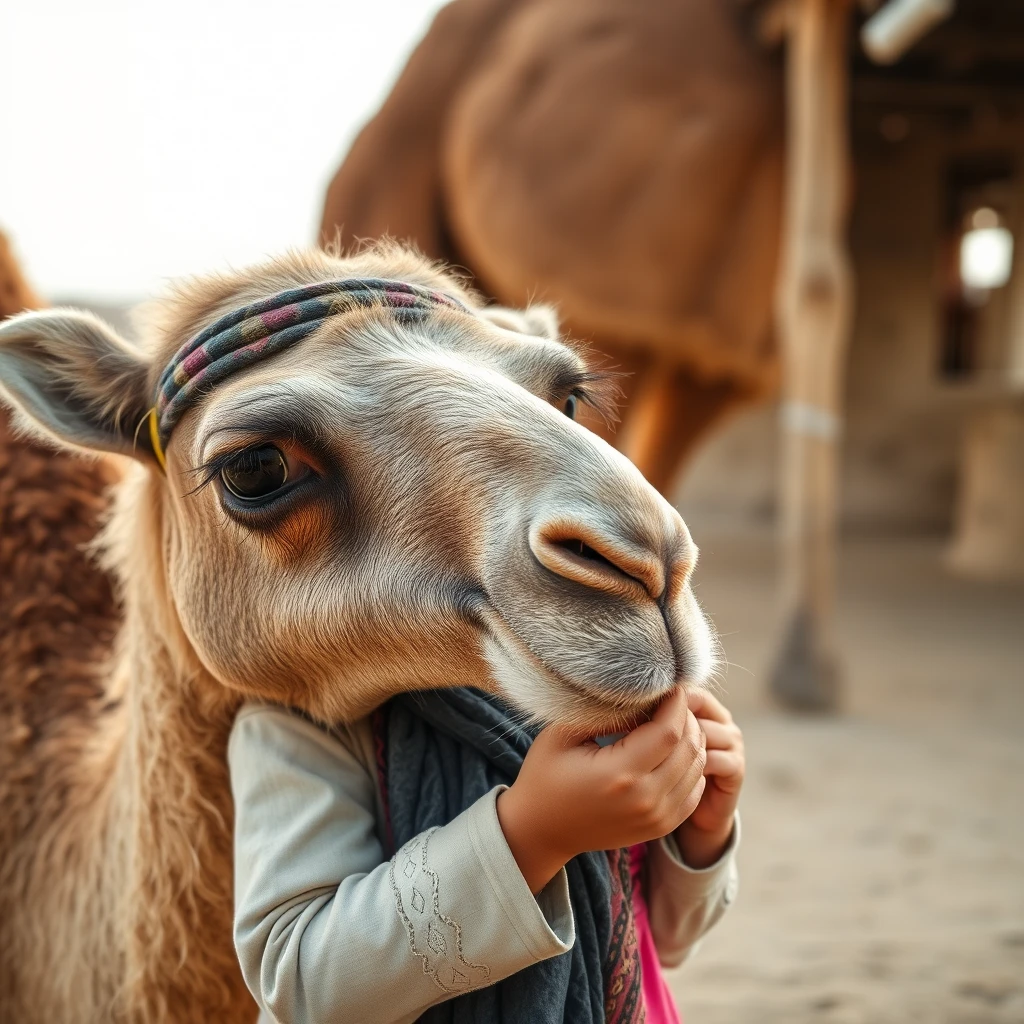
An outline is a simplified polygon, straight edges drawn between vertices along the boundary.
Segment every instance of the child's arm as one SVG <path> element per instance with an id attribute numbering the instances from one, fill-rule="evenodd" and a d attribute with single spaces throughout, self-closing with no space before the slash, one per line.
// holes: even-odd
<path id="1" fill-rule="evenodd" d="M 692 953 L 701 937 L 718 921 L 735 898 L 739 886 L 734 854 L 739 841 L 739 821 L 736 808 L 745 773 L 743 736 L 728 710 L 711 694 L 701 690 L 690 695 L 689 705 L 706 737 L 707 759 L 704 772 L 709 781 L 693 814 L 668 837 L 650 845 L 648 865 L 648 897 L 652 930 L 662 966 L 675 967 Z"/>
<path id="2" fill-rule="evenodd" d="M 531 964 L 569 950 L 575 938 L 564 872 L 559 872 L 537 897 L 532 896 L 502 834 L 492 791 L 445 827 L 422 834 L 386 862 L 374 829 L 375 783 L 358 759 L 332 736 L 284 710 L 255 706 L 242 711 L 232 733 L 228 754 L 235 802 L 235 942 L 246 983 L 261 1006 L 276 1020 L 298 1023 L 337 1020 L 381 1024 L 414 1020 L 429 1006 L 455 994 L 499 980 Z"/>
<path id="3" fill-rule="evenodd" d="M 732 838 L 718 860 L 710 866 L 700 869 L 691 868 L 681 856 L 676 838 L 672 835 L 649 845 L 647 888 L 650 922 L 659 960 L 664 967 L 676 967 L 693 954 L 701 938 L 721 919 L 738 892 L 738 877 L 734 853 L 739 840 L 739 821 L 737 817 Z"/>

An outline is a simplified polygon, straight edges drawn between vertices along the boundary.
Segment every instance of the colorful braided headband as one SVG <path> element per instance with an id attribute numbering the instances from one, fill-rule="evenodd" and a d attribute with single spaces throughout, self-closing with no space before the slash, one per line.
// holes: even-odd
<path id="1" fill-rule="evenodd" d="M 329 318 L 359 308 L 387 306 L 400 323 L 419 323 L 440 307 L 468 312 L 467 307 L 451 295 L 404 282 L 369 277 L 325 282 L 288 290 L 228 313 L 185 343 L 172 357 L 159 380 L 156 403 L 148 415 L 150 441 L 162 469 L 166 469 L 165 447 L 175 426 L 190 407 L 231 374 L 282 351 L 311 335 Z"/>

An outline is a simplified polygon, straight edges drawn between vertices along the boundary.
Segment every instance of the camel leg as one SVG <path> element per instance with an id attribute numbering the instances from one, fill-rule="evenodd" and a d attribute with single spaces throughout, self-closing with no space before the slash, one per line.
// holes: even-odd
<path id="1" fill-rule="evenodd" d="M 639 382 L 618 440 L 618 446 L 661 493 L 669 496 L 683 466 L 709 430 L 720 422 L 727 413 L 745 401 L 745 394 L 731 382 L 700 382 L 684 370 L 664 363 L 653 363 Z"/>

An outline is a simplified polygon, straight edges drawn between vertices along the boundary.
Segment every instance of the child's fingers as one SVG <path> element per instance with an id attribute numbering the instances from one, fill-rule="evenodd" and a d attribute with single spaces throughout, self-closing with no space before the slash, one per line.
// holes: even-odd
<path id="1" fill-rule="evenodd" d="M 632 768 L 645 772 L 652 771 L 668 758 L 686 735 L 689 718 L 686 693 L 681 687 L 664 698 L 650 720 L 640 725 L 612 747 L 605 749 L 626 760 Z M 703 737 L 691 737 L 695 742 L 702 743 Z"/>
<path id="2" fill-rule="evenodd" d="M 709 719 L 697 719 L 706 737 L 706 746 L 708 750 L 718 749 L 724 750 L 736 748 L 740 743 L 742 734 L 734 724 L 725 724 Z"/>
<path id="3" fill-rule="evenodd" d="M 742 755 L 737 752 L 729 750 L 708 750 L 704 771 L 704 775 L 708 777 L 713 776 L 720 781 L 738 778 L 742 779 L 745 765 Z"/>
<path id="4" fill-rule="evenodd" d="M 688 711 L 682 736 L 671 752 L 649 775 L 661 786 L 672 788 L 682 779 L 689 778 L 692 786 L 703 776 L 705 738 L 696 718 Z"/>
<path id="5" fill-rule="evenodd" d="M 677 818 L 676 827 L 693 813 L 700 801 L 705 791 L 707 785 L 706 776 L 700 776 L 695 783 L 687 779 L 682 780 L 673 788 L 668 797 L 669 804 L 677 809 Z"/>
<path id="6" fill-rule="evenodd" d="M 724 724 L 732 722 L 731 712 L 709 691 L 701 689 L 690 691 L 688 695 L 688 705 L 691 711 L 700 719 L 710 719 Z"/>

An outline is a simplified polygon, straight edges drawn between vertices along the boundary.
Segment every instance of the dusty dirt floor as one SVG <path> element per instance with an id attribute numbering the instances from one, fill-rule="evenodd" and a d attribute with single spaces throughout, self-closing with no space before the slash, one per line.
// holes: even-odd
<path id="1" fill-rule="evenodd" d="M 841 555 L 839 608 L 846 667 L 843 714 L 832 717 L 795 717 L 773 711 L 764 693 L 773 651 L 775 597 L 772 537 L 768 534 L 726 534 L 690 523 L 702 551 L 697 593 L 720 630 L 731 666 L 723 689 L 748 739 L 748 777 L 742 804 L 741 888 L 738 901 L 689 962 L 670 977 L 687 1024 L 912 1024 L 1003 1024 L 1024 1019 L 1024 587 L 963 582 L 945 572 L 939 542 L 902 538 L 846 541 Z"/>

